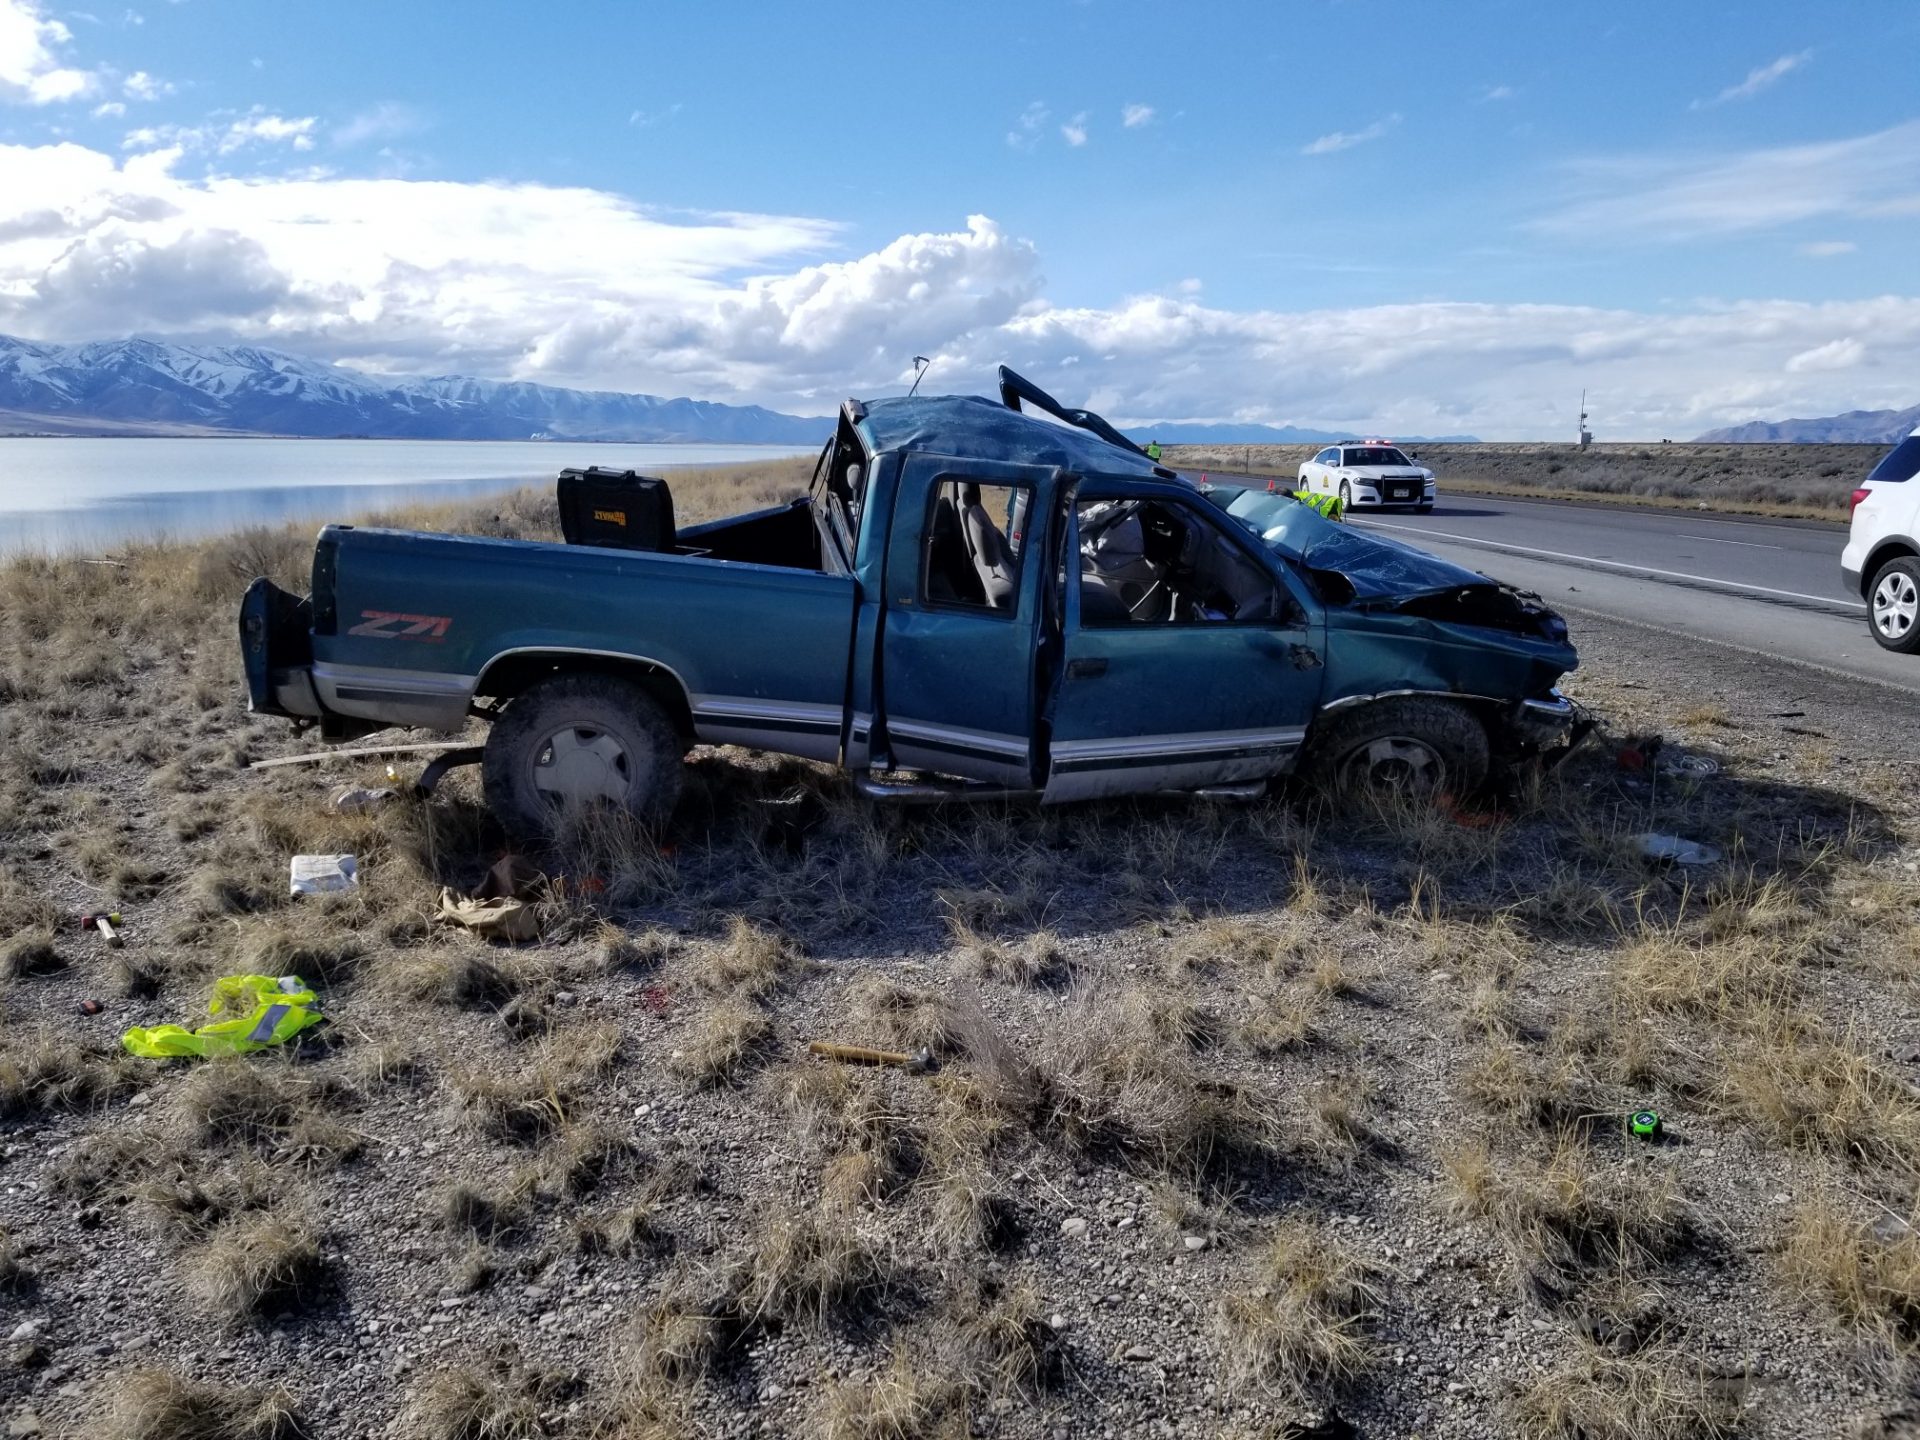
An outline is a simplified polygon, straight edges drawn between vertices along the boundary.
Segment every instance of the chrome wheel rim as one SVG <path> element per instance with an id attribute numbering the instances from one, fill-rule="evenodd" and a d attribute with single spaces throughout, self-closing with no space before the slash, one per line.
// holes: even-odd
<path id="1" fill-rule="evenodd" d="M 624 805 L 631 790 L 634 765 L 623 744 L 610 732 L 589 726 L 565 725 L 547 734 L 535 749 L 530 769 L 534 789 L 555 806 L 586 804 L 601 801 Z"/>
<path id="2" fill-rule="evenodd" d="M 1355 749 L 1342 765 L 1342 778 L 1348 784 L 1370 789 L 1405 794 L 1430 794 L 1442 788 L 1446 777 L 1445 764 L 1438 752 L 1425 742 L 1411 737 L 1391 736 L 1377 739 Z"/>
<path id="3" fill-rule="evenodd" d="M 1920 588 L 1911 576 L 1902 571 L 1895 571 L 1882 579 L 1876 587 L 1873 599 L 1873 620 L 1881 634 L 1892 640 L 1903 640 L 1913 629 L 1920 616 Z"/>

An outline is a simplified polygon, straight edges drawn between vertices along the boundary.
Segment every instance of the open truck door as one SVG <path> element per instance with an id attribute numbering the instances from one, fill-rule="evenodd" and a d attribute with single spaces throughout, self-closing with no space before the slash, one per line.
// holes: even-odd
<path id="1" fill-rule="evenodd" d="M 884 617 L 875 662 L 875 752 L 889 755 L 894 765 L 1018 789 L 1035 784 L 1038 636 L 1046 586 L 1045 546 L 1028 530 L 1061 488 L 1057 469 L 911 452 L 901 465 L 881 586 Z"/>
<path id="2" fill-rule="evenodd" d="M 1197 494 L 1176 485 L 1095 479 L 1084 482 L 1065 507 L 1056 574 L 1062 590 L 1060 662 L 1048 701 L 1049 765 L 1043 798 L 1049 803 L 1163 789 L 1186 790 L 1262 780 L 1290 768 L 1319 700 L 1323 678 L 1321 625 L 1248 533 Z"/>

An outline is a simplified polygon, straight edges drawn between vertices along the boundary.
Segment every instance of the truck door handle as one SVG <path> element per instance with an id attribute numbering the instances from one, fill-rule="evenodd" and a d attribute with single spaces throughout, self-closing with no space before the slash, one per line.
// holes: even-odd
<path id="1" fill-rule="evenodd" d="M 1093 678 L 1107 674 L 1108 660 L 1103 657 L 1070 660 L 1067 666 L 1068 678 Z"/>

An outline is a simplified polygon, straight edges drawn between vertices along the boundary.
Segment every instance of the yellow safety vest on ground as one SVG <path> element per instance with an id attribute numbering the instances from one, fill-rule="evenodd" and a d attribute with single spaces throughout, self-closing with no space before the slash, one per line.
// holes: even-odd
<path id="1" fill-rule="evenodd" d="M 174 1024 L 131 1028 L 122 1036 L 124 1048 L 144 1058 L 204 1057 L 227 1054 L 245 1054 L 283 1043 L 324 1018 L 317 1008 L 316 994 L 297 976 L 234 975 L 218 978 L 207 1011 L 214 1016 L 230 1015 L 191 1031 Z"/>

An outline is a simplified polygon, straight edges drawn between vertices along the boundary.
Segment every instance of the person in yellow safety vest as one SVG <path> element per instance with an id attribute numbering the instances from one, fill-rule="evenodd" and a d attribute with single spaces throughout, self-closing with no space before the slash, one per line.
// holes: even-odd
<path id="1" fill-rule="evenodd" d="M 1162 450 L 1157 441 L 1149 441 L 1145 448 L 1145 453 L 1147 457 L 1157 462 L 1161 458 Z"/>
<path id="2" fill-rule="evenodd" d="M 1322 494 L 1301 490 L 1292 492 L 1293 497 L 1312 508 L 1329 520 L 1340 522 L 1344 520 L 1344 508 L 1338 494 Z"/>
<path id="3" fill-rule="evenodd" d="M 149 1059 L 248 1053 L 283 1043 L 322 1019 L 314 992 L 297 976 L 272 977 L 248 974 L 219 977 L 207 1011 L 217 1019 L 190 1032 L 179 1025 L 129 1028 L 122 1037 L 123 1046 L 132 1054 Z"/>

